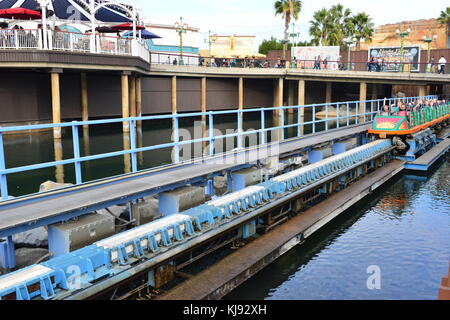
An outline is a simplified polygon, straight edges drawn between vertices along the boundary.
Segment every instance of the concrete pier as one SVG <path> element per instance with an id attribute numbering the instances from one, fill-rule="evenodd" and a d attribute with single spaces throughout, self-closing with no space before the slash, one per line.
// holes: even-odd
<path id="1" fill-rule="evenodd" d="M 57 124 L 61 122 L 61 109 L 60 86 L 60 74 L 62 70 L 53 69 L 51 72 L 51 81 L 52 103 L 52 113 L 53 123 Z M 61 128 L 54 128 L 54 139 L 62 139 L 62 132 Z"/>

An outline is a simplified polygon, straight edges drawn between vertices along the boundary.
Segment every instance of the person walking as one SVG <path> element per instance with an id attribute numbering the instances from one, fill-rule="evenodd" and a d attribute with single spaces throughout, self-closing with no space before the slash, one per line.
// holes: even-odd
<path id="1" fill-rule="evenodd" d="M 439 61 L 439 74 L 445 74 L 445 69 L 447 62 L 444 56 L 441 56 L 441 59 Z"/>

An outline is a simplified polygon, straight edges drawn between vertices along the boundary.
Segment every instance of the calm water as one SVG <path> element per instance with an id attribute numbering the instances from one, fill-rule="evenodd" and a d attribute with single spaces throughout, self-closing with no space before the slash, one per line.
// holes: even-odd
<path id="1" fill-rule="evenodd" d="M 354 208 L 311 238 L 302 246 L 295 248 L 230 294 L 226 299 L 270 299 L 285 300 L 336 299 L 436 299 L 438 290 L 442 276 L 448 272 L 450 253 L 450 159 L 446 160 L 434 174 L 424 181 L 420 181 L 413 177 L 405 176 L 379 191 L 361 206 Z M 373 265 L 379 266 L 381 270 L 381 290 L 368 290 L 366 285 L 368 277 L 367 268 Z"/>

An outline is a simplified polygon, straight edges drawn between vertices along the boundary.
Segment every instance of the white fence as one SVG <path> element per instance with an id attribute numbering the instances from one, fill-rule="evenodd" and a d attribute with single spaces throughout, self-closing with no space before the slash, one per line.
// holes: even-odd
<path id="1" fill-rule="evenodd" d="M 9 49 L 22 50 L 27 49 L 48 50 L 77 52 L 107 54 L 116 55 L 137 56 L 150 63 L 150 52 L 145 44 L 133 39 L 116 37 L 112 36 L 98 35 L 87 34 L 48 30 L 47 36 L 45 37 L 42 29 L 34 30 L 12 29 L 0 29 L 0 49 Z"/>
<path id="2" fill-rule="evenodd" d="M 41 32 L 37 30 L 10 29 L 9 29 L 0 29 L 0 49 L 38 49 L 42 48 Z"/>

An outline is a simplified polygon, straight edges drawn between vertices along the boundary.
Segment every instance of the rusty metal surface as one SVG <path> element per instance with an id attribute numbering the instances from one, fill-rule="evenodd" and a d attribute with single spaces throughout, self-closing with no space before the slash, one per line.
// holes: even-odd
<path id="1" fill-rule="evenodd" d="M 332 196 L 310 209 L 302 213 L 285 224 L 253 241 L 245 247 L 227 257 L 212 267 L 202 272 L 192 279 L 188 280 L 157 299 L 162 300 L 188 300 L 219 299 L 279 257 L 283 252 L 283 246 L 309 229 L 315 224 L 334 212 L 345 209 L 346 205 L 357 200 L 363 195 L 368 195 L 372 190 L 372 186 L 382 180 L 386 180 L 403 168 L 404 161 L 395 160 L 342 191 Z"/>

